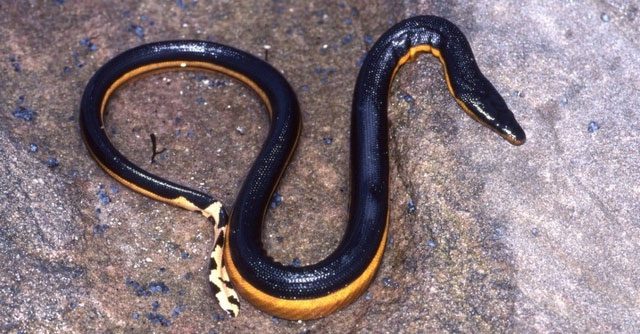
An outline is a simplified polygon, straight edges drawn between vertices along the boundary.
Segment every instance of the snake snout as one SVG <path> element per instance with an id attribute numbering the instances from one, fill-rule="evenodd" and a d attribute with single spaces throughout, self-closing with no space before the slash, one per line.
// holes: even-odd
<path id="1" fill-rule="evenodd" d="M 487 126 L 513 145 L 522 145 L 526 140 L 526 134 L 520 125 L 502 97 L 496 92 L 485 94 L 481 97 L 472 98 L 468 103 L 465 103 L 469 108 L 478 121 Z"/>

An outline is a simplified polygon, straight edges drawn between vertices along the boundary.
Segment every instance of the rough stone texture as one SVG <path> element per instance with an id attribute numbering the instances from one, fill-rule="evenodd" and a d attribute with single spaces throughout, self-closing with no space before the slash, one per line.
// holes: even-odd
<path id="1" fill-rule="evenodd" d="M 56 0 L 0 2 L 0 257 L 0 332 L 249 332 L 276 333 L 325 332 L 633 332 L 640 328 L 639 259 L 640 119 L 636 110 L 640 95 L 640 44 L 638 3 L 631 1 L 564 2 L 439 2 L 405 1 L 301 2 L 285 1 L 239 2 L 198 1 L 130 2 Z M 359 62 L 376 37 L 401 18 L 427 13 L 444 16 L 457 23 L 469 38 L 481 68 L 503 94 L 527 132 L 528 143 L 515 149 L 465 116 L 448 94 L 437 62 L 426 56 L 401 70 L 391 92 L 392 220 L 389 245 L 379 274 L 365 296 L 346 309 L 319 321 L 291 322 L 271 318 L 244 302 L 240 318 L 229 319 L 217 308 L 207 285 L 208 253 L 213 246 L 211 227 L 200 216 L 150 200 L 126 189 L 101 171 L 85 150 L 77 127 L 78 105 L 83 86 L 98 67 L 119 52 L 145 42 L 179 38 L 200 38 L 226 43 L 263 57 L 269 44 L 268 61 L 283 72 L 298 93 L 303 110 L 304 128 L 298 151 L 279 189 L 284 202 L 270 212 L 263 239 L 271 255 L 283 262 L 313 263 L 329 253 L 339 241 L 347 214 L 349 107 Z M 113 142 L 133 161 L 168 178 L 211 193 L 230 206 L 265 133 L 268 120 L 258 98 L 238 82 L 217 74 L 190 72 L 151 75 L 124 86 L 112 100 L 108 122 Z M 152 165 L 149 133 L 155 133 L 162 153 Z"/>

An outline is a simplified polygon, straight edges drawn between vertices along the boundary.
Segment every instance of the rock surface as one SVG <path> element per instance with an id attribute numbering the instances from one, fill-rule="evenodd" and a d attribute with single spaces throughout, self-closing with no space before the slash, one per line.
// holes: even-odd
<path id="1" fill-rule="evenodd" d="M 638 3 L 627 1 L 527 3 L 478 1 L 468 5 L 449 0 L 435 5 L 420 1 L 295 2 L 291 1 L 229 2 L 190 1 L 113 3 L 56 0 L 0 3 L 0 244 L 0 331 L 13 333 L 58 332 L 300 333 L 389 332 L 632 332 L 640 328 L 639 281 L 640 117 L 636 111 L 640 95 L 640 45 Z M 214 302 L 207 281 L 208 257 L 213 245 L 211 226 L 198 215 L 159 203 L 128 190 L 100 170 L 85 149 L 77 125 L 79 99 L 85 84 L 98 67 L 118 53 L 145 42 L 184 38 L 206 39 L 231 45 L 263 57 L 283 72 L 297 92 L 303 111 L 304 128 L 297 152 L 278 191 L 283 201 L 269 212 L 263 239 L 270 254 L 284 263 L 312 264 L 328 254 L 340 239 L 347 215 L 349 180 L 348 163 L 349 107 L 360 60 L 377 37 L 398 20 L 418 14 L 442 15 L 459 25 L 470 41 L 483 72 L 502 93 L 526 131 L 529 139 L 523 147 L 512 147 L 464 115 L 447 92 L 439 63 L 426 55 L 401 70 L 390 92 L 392 220 L 390 237 L 382 267 L 368 292 L 351 306 L 322 320 L 295 323 L 269 317 L 244 302 L 240 317 L 228 319 Z M 268 118 L 257 96 L 238 82 L 221 75 L 199 72 L 152 74 L 121 87 L 109 104 L 108 130 L 115 145 L 143 168 L 209 193 L 230 205 L 266 133 Z M 151 132 L 157 136 L 162 153 L 151 163 Z"/>

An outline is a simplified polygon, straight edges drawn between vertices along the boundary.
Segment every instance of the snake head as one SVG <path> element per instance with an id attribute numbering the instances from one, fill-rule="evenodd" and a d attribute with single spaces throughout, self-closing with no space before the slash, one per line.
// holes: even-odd
<path id="1" fill-rule="evenodd" d="M 490 89 L 483 94 L 470 94 L 466 96 L 461 96 L 460 100 L 463 104 L 463 109 L 472 117 L 482 124 L 488 127 L 512 144 L 517 146 L 523 144 L 526 140 L 525 132 L 516 120 L 513 114 L 506 104 L 504 100 L 495 89 Z"/>

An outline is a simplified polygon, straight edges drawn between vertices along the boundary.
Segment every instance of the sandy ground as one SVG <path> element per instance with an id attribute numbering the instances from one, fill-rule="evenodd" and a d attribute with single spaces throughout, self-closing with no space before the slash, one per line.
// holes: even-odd
<path id="1" fill-rule="evenodd" d="M 0 205 L 0 332 L 21 333 L 56 332 L 296 333 L 395 332 L 636 332 L 640 328 L 639 281 L 640 116 L 636 113 L 640 98 L 640 21 L 637 1 L 544 2 L 494 1 L 457 2 L 397 1 L 304 2 L 152 1 L 129 2 L 55 0 L 0 2 Z M 215 304 L 207 283 L 208 255 L 213 246 L 211 225 L 199 215 L 150 200 L 123 187 L 99 169 L 86 150 L 78 131 L 78 106 L 83 87 L 98 67 L 120 52 L 146 42 L 171 39 L 204 39 L 228 44 L 262 57 L 269 44 L 268 61 L 283 72 L 298 94 L 303 111 L 304 128 L 297 153 L 278 191 L 284 201 L 269 212 L 263 239 L 270 254 L 284 263 L 313 263 L 327 255 L 340 239 L 347 215 L 348 195 L 349 107 L 359 63 L 373 41 L 396 21 L 418 14 L 442 15 L 459 25 L 469 39 L 482 70 L 503 95 L 528 134 L 527 144 L 514 148 L 464 115 L 448 94 L 439 63 L 426 55 L 401 70 L 390 93 L 392 217 L 389 243 L 378 275 L 366 294 L 348 308 L 318 321 L 289 322 L 261 313 L 245 302 L 239 318 L 229 319 Z M 109 106 L 108 130 L 116 146 L 141 167 L 219 197 L 229 208 L 266 132 L 269 121 L 257 96 L 234 79 L 203 71 L 149 75 L 120 88 Z M 151 164 L 151 132 L 164 152 Z"/>

